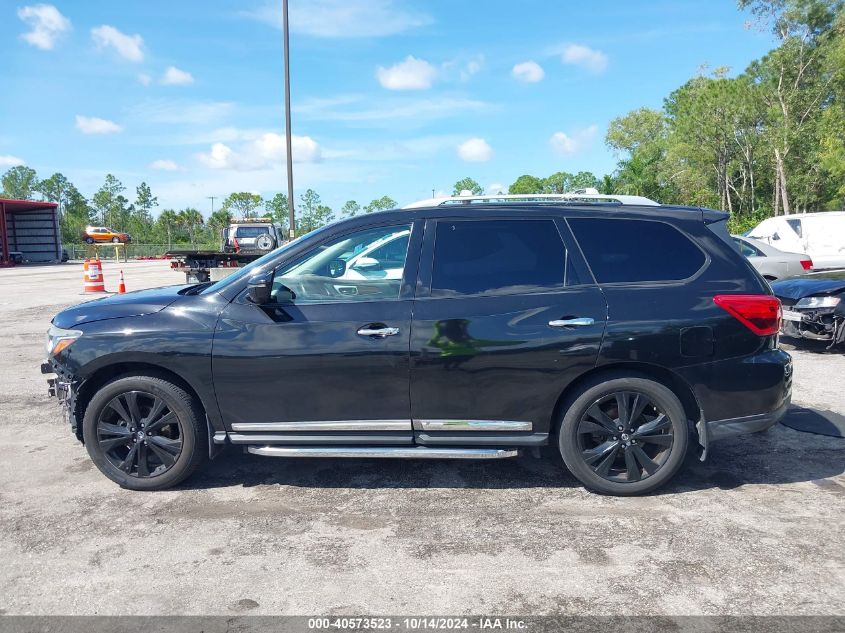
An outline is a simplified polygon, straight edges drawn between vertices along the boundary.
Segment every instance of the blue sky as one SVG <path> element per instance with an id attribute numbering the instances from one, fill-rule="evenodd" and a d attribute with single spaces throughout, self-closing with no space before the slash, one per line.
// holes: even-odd
<path id="1" fill-rule="evenodd" d="M 731 0 L 653 2 L 533 0 L 290 0 L 294 178 L 297 196 L 311 186 L 336 210 L 349 198 L 363 203 L 386 194 L 403 204 L 451 189 L 455 180 L 469 175 L 488 188 L 506 187 L 522 173 L 545 176 L 560 170 L 609 173 L 618 160 L 602 142 L 609 120 L 639 106 L 660 107 L 664 97 L 703 66 L 729 66 L 736 72 L 773 46 L 769 36 L 745 25 L 749 18 Z M 209 213 L 209 196 L 223 197 L 233 191 L 253 191 L 266 197 L 286 189 L 284 165 L 281 5 L 278 0 L 120 0 L 81 0 L 39 4 L 1 0 L 0 5 L 0 87 L 0 171 L 22 161 L 44 177 L 60 170 L 90 197 L 110 171 L 127 185 L 132 200 L 137 183 L 148 181 L 163 208 L 193 206 Z"/>

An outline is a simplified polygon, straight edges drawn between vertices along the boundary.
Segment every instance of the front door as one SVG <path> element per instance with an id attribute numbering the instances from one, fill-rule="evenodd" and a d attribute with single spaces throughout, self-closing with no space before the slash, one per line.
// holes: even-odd
<path id="1" fill-rule="evenodd" d="M 332 436 L 362 435 L 365 442 L 410 443 L 409 344 L 412 299 L 417 257 L 407 255 L 417 250 L 422 225 L 373 226 L 328 240 L 294 262 L 284 264 L 275 271 L 271 305 L 257 307 L 243 297 L 235 299 L 220 317 L 213 346 L 213 373 L 218 402 L 227 428 L 236 433 L 291 433 L 288 439 L 324 437 L 326 443 L 337 441 Z"/>
<path id="2" fill-rule="evenodd" d="M 411 342 L 411 403 L 416 439 L 419 444 L 495 444 L 534 445 L 546 442 L 554 406 L 568 383 L 595 365 L 608 313 L 605 298 L 580 260 L 569 255 L 563 239 L 571 240 L 564 224 L 551 218 L 492 218 L 430 221 L 421 260 L 421 285 L 414 308 Z"/>

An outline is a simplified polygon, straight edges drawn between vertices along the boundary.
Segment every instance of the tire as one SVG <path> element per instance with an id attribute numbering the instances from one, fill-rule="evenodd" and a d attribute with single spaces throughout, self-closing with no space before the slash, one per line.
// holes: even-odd
<path id="1" fill-rule="evenodd" d="M 274 238 L 269 234 L 260 234 L 256 240 L 255 244 L 257 249 L 261 251 L 270 251 L 274 249 L 276 242 Z"/>
<path id="2" fill-rule="evenodd" d="M 88 244 L 92 244 L 94 243 L 94 239 L 90 237 L 86 237 L 84 241 Z"/>
<path id="3" fill-rule="evenodd" d="M 112 243 L 120 243 L 120 239 L 119 237 L 115 237 L 111 239 Z"/>
<path id="4" fill-rule="evenodd" d="M 83 422 L 83 437 L 88 452 L 93 462 L 104 475 L 122 487 L 133 490 L 161 490 L 175 486 L 193 474 L 206 460 L 208 448 L 208 434 L 204 419 L 194 398 L 178 385 L 159 377 L 140 375 L 119 378 L 103 386 L 93 396 L 86 409 Z M 128 464 L 128 468 L 120 468 L 121 464 Z"/>
<path id="5" fill-rule="evenodd" d="M 622 376 L 616 375 L 595 380 L 583 387 L 570 401 L 559 426 L 558 443 L 563 460 L 568 469 L 586 488 L 602 494 L 628 496 L 651 493 L 665 484 L 678 472 L 686 458 L 690 432 L 685 411 L 678 397 L 667 387 L 651 379 L 639 376 Z M 626 423 L 617 416 L 624 406 L 633 414 L 640 408 L 640 415 Z M 624 430 L 619 431 L 620 422 Z"/>

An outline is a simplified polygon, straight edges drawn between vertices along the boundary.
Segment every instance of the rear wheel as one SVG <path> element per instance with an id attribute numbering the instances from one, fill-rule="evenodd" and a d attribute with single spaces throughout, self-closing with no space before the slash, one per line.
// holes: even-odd
<path id="1" fill-rule="evenodd" d="M 647 378 L 631 376 L 594 382 L 584 387 L 566 411 L 560 425 L 559 446 L 564 462 L 573 475 L 587 487 L 599 493 L 625 496 L 649 493 L 667 483 L 683 464 L 687 450 L 689 432 L 684 408 L 675 394 L 662 384 Z"/>
<path id="2" fill-rule="evenodd" d="M 190 476 L 203 462 L 207 451 L 207 430 L 194 399 L 181 387 L 166 380 L 151 376 L 132 376 L 118 379 L 103 386 L 92 398 L 85 412 L 83 431 L 86 447 L 94 463 L 102 473 L 123 487 L 135 490 L 158 490 L 174 486 Z"/>
<path id="3" fill-rule="evenodd" d="M 94 239 L 93 238 L 89 236 L 90 237 L 86 237 L 84 241 L 88 244 L 92 244 L 94 241 Z"/>
<path id="4" fill-rule="evenodd" d="M 114 243 L 118 243 L 120 242 L 120 238 L 118 237 L 113 237 L 111 241 Z"/>

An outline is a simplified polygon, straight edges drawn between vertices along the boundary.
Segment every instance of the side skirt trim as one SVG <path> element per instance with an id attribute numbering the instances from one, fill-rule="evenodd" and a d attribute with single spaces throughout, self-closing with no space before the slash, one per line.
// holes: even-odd
<path id="1" fill-rule="evenodd" d="M 258 423 L 232 423 L 232 430 L 238 432 L 261 432 L 276 431 L 280 432 L 305 431 L 411 431 L 411 419 L 393 419 L 389 420 L 349 420 L 327 421 L 301 421 Z"/>
<path id="2" fill-rule="evenodd" d="M 451 448 L 435 448 L 419 447 L 413 448 L 383 447 L 346 447 L 342 448 L 257 446 L 248 446 L 246 450 L 251 454 L 276 457 L 382 458 L 425 459 L 498 459 L 514 457 L 518 456 L 518 450 L 514 449 Z"/>
<path id="3" fill-rule="evenodd" d="M 529 421 L 487 420 L 441 419 L 413 419 L 413 428 L 417 431 L 482 431 L 532 431 L 533 423 Z"/>
<path id="4" fill-rule="evenodd" d="M 364 444 L 369 445 L 413 445 L 413 434 L 409 433 L 378 434 L 374 433 L 362 434 L 304 434 L 300 433 L 276 434 L 247 434 L 229 433 L 229 441 L 233 444 L 245 445 L 268 444 L 330 445 L 337 446 L 342 446 L 351 444 L 358 445 Z"/>

